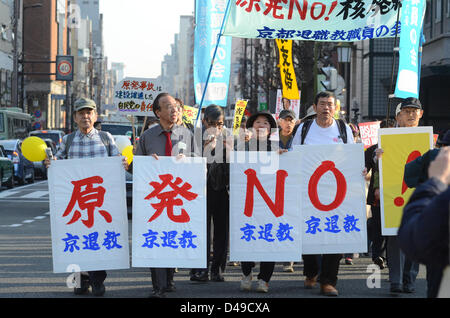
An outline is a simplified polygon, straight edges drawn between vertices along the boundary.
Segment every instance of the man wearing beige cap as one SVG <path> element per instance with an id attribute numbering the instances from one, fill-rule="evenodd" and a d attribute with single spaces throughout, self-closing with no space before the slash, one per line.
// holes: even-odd
<path id="1" fill-rule="evenodd" d="M 101 131 L 94 128 L 94 124 L 97 120 L 97 116 L 96 105 L 94 101 L 86 98 L 81 98 L 74 102 L 74 109 L 73 118 L 78 127 L 76 131 L 70 134 L 64 136 L 59 149 L 55 156 L 57 160 L 69 159 L 92 158 L 114 156 L 119 156 L 120 153 L 111 134 L 107 132 Z M 105 287 L 103 283 L 107 275 L 106 271 L 102 270 L 98 271 L 90 271 L 87 273 L 81 273 L 81 282 L 77 282 L 77 287 L 73 288 L 76 295 L 86 294 L 90 285 L 92 289 L 92 293 L 96 296 L 102 296 L 105 291 Z M 124 156 L 123 161 L 124 168 L 128 169 L 127 159 Z M 47 157 L 44 164 L 48 167 L 51 162 Z"/>

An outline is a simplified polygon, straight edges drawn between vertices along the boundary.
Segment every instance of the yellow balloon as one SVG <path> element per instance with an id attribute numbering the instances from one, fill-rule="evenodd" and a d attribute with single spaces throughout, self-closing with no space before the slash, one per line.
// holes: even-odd
<path id="1" fill-rule="evenodd" d="M 127 159 L 128 164 L 130 164 L 133 160 L 133 147 L 134 146 L 130 145 L 126 147 L 125 147 L 122 152 L 122 155 L 126 157 Z"/>
<path id="2" fill-rule="evenodd" d="M 45 141 L 40 138 L 35 136 L 31 136 L 31 137 L 26 138 L 22 143 L 21 147 L 23 156 L 30 161 L 34 162 L 43 161 L 46 157 L 46 153 L 45 151 L 47 147 Z"/>

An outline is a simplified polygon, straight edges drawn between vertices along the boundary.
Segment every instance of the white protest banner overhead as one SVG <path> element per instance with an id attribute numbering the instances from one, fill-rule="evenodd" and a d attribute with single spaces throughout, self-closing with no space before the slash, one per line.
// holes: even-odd
<path id="1" fill-rule="evenodd" d="M 299 191 L 300 176 L 298 168 L 299 153 L 291 152 L 280 155 L 276 152 L 232 152 L 230 167 L 230 260 L 241 261 L 300 261 L 302 244 Z"/>
<path id="2" fill-rule="evenodd" d="M 320 41 L 357 41 L 370 39 L 394 37 L 400 29 L 397 24 L 397 11 L 400 7 L 400 0 L 394 0 L 379 1 L 365 0 L 356 1 L 350 0 L 343 1 L 329 0 L 314 1 L 300 0 L 266 1 L 262 0 L 231 0 L 230 11 L 225 26 L 224 35 L 228 36 L 248 38 L 305 40 Z"/>
<path id="3" fill-rule="evenodd" d="M 303 234 L 303 254 L 320 254 L 355 253 L 367 251 L 365 179 L 362 174 L 364 167 L 364 152 L 362 144 L 339 144 L 337 145 L 309 145 L 295 146 L 293 150 L 301 152 L 301 159 L 298 164 L 301 175 L 301 181 L 298 193 L 301 199 Z"/>
<path id="4" fill-rule="evenodd" d="M 186 157 L 178 160 L 174 157 L 168 157 L 160 156 L 158 160 L 149 156 L 135 156 L 133 162 L 133 193 L 132 248 L 132 267 L 152 267 L 207 268 L 206 255 L 207 234 L 206 227 L 206 158 L 196 158 Z"/>
<path id="5" fill-rule="evenodd" d="M 154 116 L 153 111 L 153 102 L 158 94 L 164 92 L 164 90 L 160 82 L 156 79 L 127 77 L 116 84 L 115 88 L 114 103 L 116 108 L 117 114 L 123 115 L 144 116 Z"/>
<path id="6" fill-rule="evenodd" d="M 60 160 L 53 161 L 48 171 L 51 231 L 53 258 L 53 269 L 55 273 L 78 271 L 87 271 L 121 269 L 129 268 L 128 228 L 125 185 L 125 174 L 121 157 Z"/>

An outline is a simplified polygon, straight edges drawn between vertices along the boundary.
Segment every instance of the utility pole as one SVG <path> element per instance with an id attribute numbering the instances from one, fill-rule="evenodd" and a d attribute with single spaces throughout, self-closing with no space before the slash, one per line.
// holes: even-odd
<path id="1" fill-rule="evenodd" d="M 93 51 L 93 47 L 92 32 L 91 30 L 89 37 L 89 49 L 90 53 L 89 58 L 89 96 L 90 99 L 93 99 Z"/>
<path id="2" fill-rule="evenodd" d="M 71 96 L 71 82 L 69 81 L 65 81 L 66 85 L 66 98 L 65 102 L 66 106 L 66 125 L 67 133 L 71 131 L 73 126 L 72 125 L 72 117 Z M 69 19 L 71 16 L 71 12 L 68 11 L 71 9 L 70 0 L 67 1 L 66 16 L 67 40 L 66 43 L 66 55 L 71 55 L 71 40 L 70 29 L 69 25 L 72 25 L 69 23 Z"/>
<path id="3" fill-rule="evenodd" d="M 12 87 L 12 106 L 17 108 L 18 104 L 18 64 L 19 66 L 18 59 L 19 61 L 18 54 L 18 21 L 20 17 L 20 0 L 14 0 L 13 9 L 13 15 L 12 22 L 14 38 L 13 43 L 13 64 Z"/>

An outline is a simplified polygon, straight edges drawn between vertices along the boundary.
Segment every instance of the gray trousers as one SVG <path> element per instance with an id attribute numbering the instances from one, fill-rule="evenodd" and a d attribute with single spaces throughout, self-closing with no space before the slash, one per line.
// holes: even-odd
<path id="1" fill-rule="evenodd" d="M 407 258 L 404 254 L 400 249 L 398 242 L 397 236 L 387 236 L 387 249 L 386 253 L 389 271 L 389 277 L 391 286 L 402 286 L 414 287 L 416 278 L 418 274 L 419 268 L 419 263 L 414 262 Z"/>

